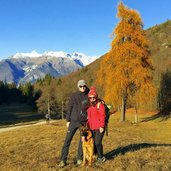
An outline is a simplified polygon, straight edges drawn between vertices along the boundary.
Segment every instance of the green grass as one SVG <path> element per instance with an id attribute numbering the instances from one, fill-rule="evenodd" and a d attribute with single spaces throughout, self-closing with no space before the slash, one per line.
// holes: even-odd
<path id="1" fill-rule="evenodd" d="M 162 121 L 158 119 L 156 120 L 145 121 L 145 119 L 149 117 L 148 115 L 139 115 L 141 122 L 138 124 L 132 124 L 133 116 L 130 111 L 127 115 L 127 120 L 124 124 L 119 122 L 119 116 L 117 113 L 111 116 L 109 126 L 109 136 L 105 136 L 103 141 L 104 149 L 104 153 L 108 159 L 103 165 L 88 167 L 78 167 L 75 165 L 79 135 L 78 131 L 74 137 L 70 148 L 70 152 L 68 158 L 68 165 L 63 170 L 69 170 L 73 171 L 78 170 L 87 170 L 89 171 L 94 170 L 123 171 L 127 170 L 132 171 L 171 171 L 171 161 L 170 163 L 171 155 L 171 119 L 169 119 Z M 0 133 L 0 170 L 40 170 L 44 171 L 48 170 L 52 171 L 59 170 L 58 166 L 60 154 L 66 132 L 65 121 L 60 121 L 60 120 L 48 125 L 41 125 Z"/>
<path id="2" fill-rule="evenodd" d="M 38 121 L 36 120 L 44 119 L 44 115 L 40 114 L 39 114 L 36 112 L 32 111 L 31 107 L 26 104 L 21 104 L 15 103 L 17 104 L 4 105 L 0 105 L 0 127 L 8 126 L 10 125 L 22 123 L 29 122 Z"/>

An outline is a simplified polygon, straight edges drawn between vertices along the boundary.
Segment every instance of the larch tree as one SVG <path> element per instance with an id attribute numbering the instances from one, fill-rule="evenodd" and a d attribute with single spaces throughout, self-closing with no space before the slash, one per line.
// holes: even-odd
<path id="1" fill-rule="evenodd" d="M 132 9 L 130 9 L 121 2 L 118 5 L 118 9 L 117 16 L 120 20 L 118 24 L 114 30 L 112 34 L 114 38 L 112 41 L 110 50 L 102 60 L 97 76 L 98 76 L 97 81 L 103 88 L 105 92 L 104 98 L 107 102 L 111 102 L 113 107 L 117 109 L 121 110 L 121 121 L 125 121 L 125 116 L 127 105 L 128 99 L 132 104 L 135 108 L 137 112 L 138 105 L 153 96 L 154 96 L 155 90 L 152 82 L 153 78 L 153 68 L 149 49 L 148 42 L 145 36 L 145 32 L 143 29 L 143 25 L 142 20 L 138 12 Z"/>

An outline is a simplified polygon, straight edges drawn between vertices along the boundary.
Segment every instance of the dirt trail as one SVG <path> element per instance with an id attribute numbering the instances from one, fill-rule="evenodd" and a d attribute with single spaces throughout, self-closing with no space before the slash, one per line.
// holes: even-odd
<path id="1" fill-rule="evenodd" d="M 18 125 L 4 128 L 0 128 L 0 133 L 13 130 L 21 128 L 33 126 L 37 125 L 41 125 L 46 124 L 46 121 L 40 121 L 36 123 L 29 123 L 24 125 L 20 125 L 16 126 Z M 50 121 L 50 123 L 51 123 L 56 121 Z"/>

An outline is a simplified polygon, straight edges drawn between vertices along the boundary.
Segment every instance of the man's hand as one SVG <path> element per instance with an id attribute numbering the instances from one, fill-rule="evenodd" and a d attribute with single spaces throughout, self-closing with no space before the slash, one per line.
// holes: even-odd
<path id="1" fill-rule="evenodd" d="M 70 122 L 67 122 L 66 125 L 67 129 L 69 126 Z"/>
<path id="2" fill-rule="evenodd" d="M 101 134 L 104 130 L 104 128 L 100 127 L 99 131 L 100 131 Z"/>

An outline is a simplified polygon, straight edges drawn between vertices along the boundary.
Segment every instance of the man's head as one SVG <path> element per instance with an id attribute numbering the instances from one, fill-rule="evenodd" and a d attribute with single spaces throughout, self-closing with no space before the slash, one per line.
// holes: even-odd
<path id="1" fill-rule="evenodd" d="M 79 80 L 77 84 L 77 86 L 80 92 L 85 92 L 86 90 L 86 84 L 85 80 Z"/>

